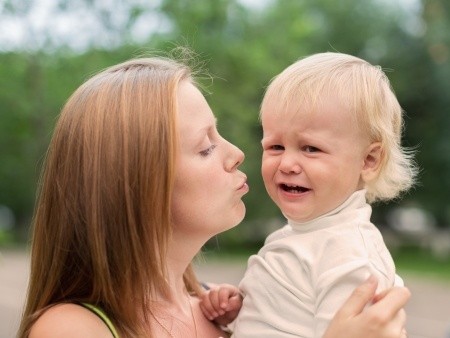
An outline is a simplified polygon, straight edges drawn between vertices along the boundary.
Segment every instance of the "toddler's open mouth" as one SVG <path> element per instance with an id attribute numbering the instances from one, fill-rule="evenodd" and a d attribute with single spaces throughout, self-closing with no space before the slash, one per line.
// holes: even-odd
<path id="1" fill-rule="evenodd" d="M 303 193 L 309 191 L 310 189 L 301 186 L 284 184 L 280 184 L 280 188 L 285 191 L 291 193 Z"/>

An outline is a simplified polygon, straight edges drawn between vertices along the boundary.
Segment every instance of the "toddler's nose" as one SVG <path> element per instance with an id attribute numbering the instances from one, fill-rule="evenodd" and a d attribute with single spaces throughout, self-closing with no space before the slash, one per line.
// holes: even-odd
<path id="1" fill-rule="evenodd" d="M 282 157 L 279 167 L 279 169 L 282 173 L 289 174 L 297 174 L 301 173 L 302 169 L 301 165 L 295 157 L 289 154 L 283 154 Z"/>

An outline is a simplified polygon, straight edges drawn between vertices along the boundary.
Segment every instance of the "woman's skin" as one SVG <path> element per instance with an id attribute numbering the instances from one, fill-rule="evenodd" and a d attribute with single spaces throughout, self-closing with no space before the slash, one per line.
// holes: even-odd
<path id="1" fill-rule="evenodd" d="M 160 300 L 166 314 L 182 318 L 182 322 L 192 322 L 190 309 L 186 301 L 187 293 L 184 286 L 183 275 L 186 268 L 208 239 L 239 224 L 245 216 L 245 206 L 241 198 L 250 190 L 246 183 L 246 175 L 237 169 L 244 159 L 244 153 L 219 135 L 216 126 L 216 120 L 204 97 L 197 88 L 187 81 L 183 81 L 178 87 L 178 103 L 179 151 L 177 157 L 173 202 L 173 231 L 168 250 L 168 276 L 171 293 L 168 298 L 161 296 Z M 169 318 L 163 318 L 163 325 L 174 327 L 174 336 L 179 331 L 179 336 L 194 337 L 218 337 L 225 334 L 205 318 L 200 310 L 198 297 L 191 297 L 197 330 L 191 326 L 181 325 L 177 327 L 180 323 Z M 157 336 L 163 338 L 165 333 L 163 329 Z M 160 330 L 162 325 L 154 325 L 155 329 Z"/>
<path id="2" fill-rule="evenodd" d="M 405 327 L 406 319 L 406 315 L 403 307 L 409 299 L 411 295 L 408 289 L 404 287 L 394 287 L 378 295 L 374 295 L 377 287 L 377 282 L 374 277 L 370 277 L 368 281 L 357 288 L 343 306 L 336 314 L 323 338 L 347 337 L 378 338 L 396 337 L 407 338 L 407 333 Z M 366 308 L 367 304 L 374 304 Z M 346 324 L 349 327 L 345 328 Z"/>

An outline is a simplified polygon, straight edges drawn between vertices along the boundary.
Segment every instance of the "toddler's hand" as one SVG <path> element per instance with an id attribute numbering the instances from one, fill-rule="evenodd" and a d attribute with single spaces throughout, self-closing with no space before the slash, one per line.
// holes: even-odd
<path id="1" fill-rule="evenodd" d="M 201 303 L 200 301 L 200 306 L 206 318 L 220 325 L 227 325 L 233 321 L 237 316 L 242 305 L 242 296 L 239 291 L 239 289 L 235 286 L 227 284 L 213 285 L 209 284 L 210 289 L 200 295 Z"/>

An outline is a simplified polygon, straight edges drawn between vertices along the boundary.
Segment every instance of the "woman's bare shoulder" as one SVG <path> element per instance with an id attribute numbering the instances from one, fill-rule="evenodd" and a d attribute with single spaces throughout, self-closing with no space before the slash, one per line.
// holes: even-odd
<path id="1" fill-rule="evenodd" d="M 73 304 L 59 304 L 50 308 L 42 314 L 32 327 L 29 338 L 78 338 L 82 337 L 87 338 L 111 338 L 112 334 L 102 320 L 96 315 L 89 310 L 79 305 Z"/>

